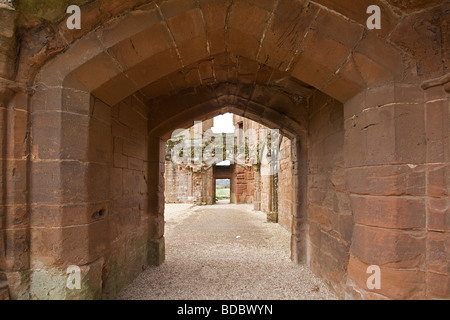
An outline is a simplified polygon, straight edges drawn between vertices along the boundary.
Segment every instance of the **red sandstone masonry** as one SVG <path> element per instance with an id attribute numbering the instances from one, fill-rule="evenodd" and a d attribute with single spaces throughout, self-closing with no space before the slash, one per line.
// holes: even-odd
<path id="1" fill-rule="evenodd" d="M 337 237 L 319 226 L 310 232 L 312 239 L 325 239 L 326 243 L 347 246 L 352 222 L 349 195 L 387 217 L 382 220 L 372 217 L 359 202 L 357 243 L 353 238 L 347 278 L 348 297 L 383 298 L 444 298 L 449 296 L 447 261 L 442 255 L 448 247 L 448 127 L 448 84 L 444 81 L 419 89 L 417 83 L 447 73 L 448 42 L 445 36 L 447 3 L 436 1 L 419 1 L 407 6 L 395 0 L 375 1 L 382 9 L 383 29 L 364 32 L 366 15 L 361 14 L 372 2 L 318 0 L 310 3 L 299 1 L 240 1 L 190 2 L 163 1 L 158 9 L 154 3 L 127 0 L 118 4 L 111 1 L 90 1 L 82 7 L 83 29 L 71 31 L 65 26 L 64 12 L 56 13 L 47 22 L 41 9 L 17 21 L 17 30 L 8 15 L 0 44 L 1 124 L 2 190 L 7 221 L 21 220 L 16 227 L 1 225 L 8 252 L 0 252 L 0 282 L 6 271 L 12 298 L 45 298 L 50 291 L 38 295 L 39 278 L 33 278 L 30 297 L 26 284 L 18 281 L 22 270 L 40 276 L 40 268 L 82 262 L 91 273 L 96 294 L 83 297 L 100 297 L 102 278 L 106 279 L 104 293 L 111 297 L 145 265 L 148 254 L 161 263 L 163 255 L 162 220 L 164 198 L 163 165 L 160 136 L 193 119 L 203 119 L 231 110 L 267 125 L 280 127 L 294 140 L 295 160 L 293 189 L 299 201 L 294 205 L 293 257 L 303 257 L 307 222 L 305 173 L 308 169 L 301 155 L 314 158 L 324 150 L 339 156 L 339 161 L 328 176 L 322 172 L 329 164 L 319 161 L 312 168 L 310 180 L 319 194 L 310 197 L 318 214 L 310 217 L 326 221 L 342 235 Z M 141 122 L 133 112 L 143 115 L 142 104 L 108 110 L 104 104 L 93 104 L 92 94 L 109 106 L 115 105 L 131 95 L 158 98 L 159 94 L 178 95 L 178 100 L 156 106 L 175 115 L 151 117 L 152 140 L 126 126 Z M 385 239 L 399 239 L 397 265 L 407 264 L 410 257 L 415 269 L 408 270 L 381 266 L 388 283 L 378 292 L 365 291 L 366 267 L 372 249 L 380 262 L 395 261 L 394 247 L 382 250 L 387 244 Z M 312 85 L 345 104 L 343 113 L 336 113 L 336 121 L 319 116 L 310 124 L 305 115 L 308 98 L 315 90 L 307 85 Z M 326 254 L 326 247 L 311 243 L 311 265 L 324 277 L 335 283 L 341 283 L 344 260 Z M 111 216 L 111 241 L 99 236 L 111 212 L 110 195 L 130 195 L 116 203 L 121 214 Z M 401 213 L 410 209 L 418 210 L 405 219 L 388 215 L 383 210 Z M 313 145 L 299 140 L 308 125 L 313 133 Z M 329 61 L 312 53 L 326 50 L 336 51 Z M 127 181 L 126 187 L 110 190 L 111 181 Z M 108 117 L 122 117 L 126 125 L 109 124 Z M 253 96 L 257 83 L 269 96 Z M 113 169 L 114 153 L 121 154 L 120 166 Z M 68 239 L 78 242 L 83 251 L 64 242 Z M 100 254 L 109 247 L 116 249 L 116 255 Z M 113 281 L 123 268 L 130 270 L 127 275 Z M 178 112 L 175 101 L 189 100 Z M 103 209 L 107 215 L 91 221 L 94 215 Z M 147 190 L 142 175 L 146 168 L 148 162 Z M 310 40 L 317 40 L 324 48 L 313 48 Z M 20 36 L 21 51 L 17 54 L 15 41 Z M 325 131 L 313 130 L 319 123 L 325 123 Z M 332 212 L 340 212 L 338 219 L 326 218 Z M 214 91 L 195 88 L 207 83 Z M 414 244 L 410 249 L 403 245 L 409 238 Z M 35 92 L 34 97 L 25 89 L 29 84 Z M 342 135 L 344 144 L 333 150 Z M 298 108 L 287 100 L 301 101 Z M 54 245 L 55 252 L 47 252 L 48 245 Z M 170 88 L 160 92 L 162 82 Z M 320 21 L 330 21 L 331 30 Z M 120 261 L 115 268 L 109 259 Z M 131 38 L 137 51 L 130 50 Z M 421 226 L 424 211 L 427 224 Z M 370 234 L 376 244 L 367 242 Z M 342 131 L 334 131 L 338 122 Z M 328 138 L 327 129 L 335 133 Z M 144 201 L 146 190 L 150 201 Z M 404 230 L 411 225 L 416 230 Z"/>
<path id="2" fill-rule="evenodd" d="M 344 139 L 343 106 L 337 101 L 321 93 L 316 93 L 312 98 L 309 117 L 309 133 L 308 138 L 309 150 L 308 155 L 309 159 L 308 178 L 308 214 L 310 257 L 309 257 L 312 270 L 325 278 L 330 279 L 330 283 L 339 294 L 344 294 L 350 243 L 348 239 L 348 234 L 339 234 L 341 230 L 352 233 L 353 226 L 352 211 L 347 209 L 342 201 L 349 202 L 345 199 L 349 195 L 343 194 L 345 181 L 343 145 Z M 350 219 L 341 218 L 350 214 Z"/>

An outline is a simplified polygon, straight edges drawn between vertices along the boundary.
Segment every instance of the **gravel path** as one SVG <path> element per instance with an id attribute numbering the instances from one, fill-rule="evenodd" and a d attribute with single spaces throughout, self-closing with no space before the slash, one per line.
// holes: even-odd
<path id="1" fill-rule="evenodd" d="M 252 206 L 244 205 L 221 204 L 213 206 L 192 207 L 191 205 L 166 205 L 166 260 L 161 266 L 148 268 L 130 285 L 119 294 L 117 299 L 128 300 L 134 299 L 149 300 L 282 300 L 337 299 L 324 283 L 313 274 L 306 266 L 294 264 L 289 258 L 290 233 L 278 224 L 268 223 L 263 213 L 250 210 Z"/>

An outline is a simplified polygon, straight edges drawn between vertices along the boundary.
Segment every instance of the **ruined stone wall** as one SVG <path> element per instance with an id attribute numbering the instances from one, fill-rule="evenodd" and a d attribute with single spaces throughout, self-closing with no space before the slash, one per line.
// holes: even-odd
<path id="1" fill-rule="evenodd" d="M 260 192 L 260 210 L 268 214 L 272 215 L 271 212 L 276 211 L 275 218 L 279 224 L 288 230 L 291 230 L 293 209 L 293 189 L 292 180 L 293 176 L 291 140 L 285 137 L 283 137 L 281 141 L 278 159 L 277 169 L 278 179 L 276 190 L 274 190 L 275 186 L 272 174 L 271 165 L 264 160 L 260 165 L 260 184 L 258 189 Z M 247 119 L 245 119 L 244 124 L 248 122 L 252 123 L 248 126 L 253 128 L 257 132 L 262 129 L 267 129 L 267 127 Z"/>
<path id="2" fill-rule="evenodd" d="M 193 202 L 192 189 L 192 171 L 186 167 L 182 165 L 178 165 L 171 161 L 165 161 L 165 203 L 188 203 Z"/>
<path id="3" fill-rule="evenodd" d="M 352 211 L 349 197 L 346 191 L 343 146 L 344 142 L 343 105 L 339 102 L 321 93 L 317 92 L 313 97 L 311 101 L 309 117 L 309 130 L 308 137 L 309 141 L 308 160 L 309 164 L 308 185 L 309 263 L 313 271 L 328 282 L 339 294 L 343 294 L 349 257 L 349 249 L 352 235 L 353 223 Z"/>
<path id="4" fill-rule="evenodd" d="M 172 159 L 171 155 L 167 155 L 170 157 L 165 162 L 165 187 L 164 194 L 166 203 L 213 203 L 214 189 L 212 183 L 212 168 L 208 168 L 204 166 L 200 168 L 198 165 L 187 165 L 182 163 L 178 163 Z M 188 128 L 191 139 L 193 139 L 199 134 L 211 129 L 213 125 L 213 119 L 209 119 Z"/>
<path id="5" fill-rule="evenodd" d="M 203 200 L 207 205 L 211 205 L 215 203 L 215 185 L 213 167 L 208 167 L 204 173 L 204 193 L 205 197 Z"/>
<path id="6" fill-rule="evenodd" d="M 82 0 L 83 30 L 67 30 L 65 18 L 65 1 L 17 1 L 20 18 L 16 29 L 14 13 L 1 11 L 0 50 L 1 193 L 0 296 L 5 292 L 2 282 L 7 277 L 12 299 L 64 297 L 48 286 L 56 281 L 64 287 L 67 265 L 81 265 L 85 280 L 90 277 L 92 292 L 67 293 L 66 298 L 97 298 L 103 286 L 110 294 L 122 285 L 124 277 L 136 270 L 127 268 L 146 237 L 131 244 L 141 229 L 133 230 L 125 237 L 124 229 L 137 222 L 135 193 L 139 188 L 134 175 L 140 172 L 136 150 L 142 141 L 127 138 L 130 129 L 119 135 L 111 132 L 110 117 L 102 100 L 111 106 L 138 91 L 154 102 L 150 128 L 154 135 L 150 142 L 149 188 L 155 262 L 163 261 L 163 161 L 159 158 L 161 135 L 189 121 L 233 109 L 265 124 L 284 128 L 308 154 L 310 162 L 309 184 L 294 182 L 302 198 L 295 211 L 296 243 L 300 243 L 304 228 L 309 228 L 309 260 L 313 270 L 340 290 L 352 225 L 342 181 L 339 117 L 345 119 L 344 149 L 346 190 L 351 196 L 355 222 L 348 273 L 348 298 L 440 298 L 449 296 L 448 241 L 449 150 L 448 133 L 448 81 L 427 86 L 425 94 L 420 86 L 423 82 L 449 73 L 448 1 L 376 1 L 383 9 L 381 30 L 366 30 L 367 1 L 214 1 L 210 3 L 186 0 L 181 8 L 169 0 L 158 3 L 148 0 L 118 2 Z M 367 265 L 380 265 L 384 284 L 381 290 L 366 291 Z M 338 105 L 330 100 L 324 108 L 319 94 L 310 100 L 312 86 L 345 103 L 345 116 L 339 115 Z M 304 119 L 305 101 L 312 101 L 308 143 L 296 139 L 309 123 Z M 130 221 L 122 225 L 118 222 L 127 210 L 131 209 Z M 125 139 L 120 153 L 111 135 Z M 308 210 L 304 210 L 303 192 L 308 187 Z M 130 124 L 119 110 L 115 115 Z M 114 190 L 109 187 L 115 179 L 125 184 L 113 184 Z M 146 226 L 145 217 L 141 216 L 140 226 Z M 90 104 L 91 92 L 98 98 Z M 124 248 L 115 247 L 121 239 Z M 117 278 L 117 285 L 108 281 Z"/>
<path id="7" fill-rule="evenodd" d="M 235 203 L 240 204 L 250 204 L 253 202 L 254 190 L 254 175 L 252 166 L 244 166 L 236 165 L 234 168 L 232 181 L 234 184 L 233 188 L 234 192 Z"/>
<path id="8" fill-rule="evenodd" d="M 266 165 L 261 165 L 261 176 L 260 180 L 261 186 L 260 184 L 261 196 L 261 211 L 266 213 L 270 213 L 271 212 L 273 207 L 272 204 L 272 190 L 273 186 L 272 177 L 266 172 L 269 170 Z"/>
<path id="9" fill-rule="evenodd" d="M 278 223 L 285 228 L 290 231 L 292 223 L 293 195 L 293 191 L 292 182 L 293 172 L 291 151 L 291 140 L 283 136 L 282 142 L 280 147 L 278 178 Z"/>
<path id="10" fill-rule="evenodd" d="M 203 203 L 204 195 L 204 173 L 201 171 L 194 171 L 192 177 L 192 182 L 193 198 L 193 202 L 197 204 L 201 204 Z"/>
<path id="11" fill-rule="evenodd" d="M 249 204 L 253 202 L 255 186 L 254 175 L 252 163 L 247 161 L 244 165 L 238 165 L 234 166 L 233 177 L 232 181 L 233 185 L 233 201 L 238 204 Z M 246 150 L 246 145 L 248 149 L 257 144 L 257 140 L 249 135 L 249 130 L 255 130 L 259 125 L 259 124 L 249 119 L 237 115 L 233 115 L 233 123 L 235 127 L 236 145 L 242 150 Z"/>

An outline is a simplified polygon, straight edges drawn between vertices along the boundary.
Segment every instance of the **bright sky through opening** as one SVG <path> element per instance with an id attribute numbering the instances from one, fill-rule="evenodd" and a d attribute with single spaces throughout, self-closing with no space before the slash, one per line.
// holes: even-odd
<path id="1" fill-rule="evenodd" d="M 215 133 L 234 133 L 235 129 L 235 128 L 233 124 L 233 114 L 229 113 L 228 113 L 214 117 L 214 126 L 210 129 Z"/>

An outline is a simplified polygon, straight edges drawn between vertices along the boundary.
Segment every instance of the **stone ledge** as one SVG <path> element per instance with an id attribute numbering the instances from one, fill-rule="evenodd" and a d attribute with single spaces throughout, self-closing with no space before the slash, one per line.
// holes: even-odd
<path id="1" fill-rule="evenodd" d="M 12 90 L 16 92 L 22 92 L 31 93 L 35 90 L 26 86 L 26 84 L 18 82 L 0 77 L 0 85 Z M 0 4 L 0 8 L 1 10 L 1 6 Z"/>
<path id="2" fill-rule="evenodd" d="M 433 87 L 439 86 L 443 86 L 449 83 L 450 83 L 450 73 L 447 73 L 447 74 L 438 78 L 433 79 L 423 82 L 421 86 L 423 88 L 422 89 L 426 90 Z M 445 86 L 445 90 L 448 92 L 450 92 L 450 86 Z"/>

